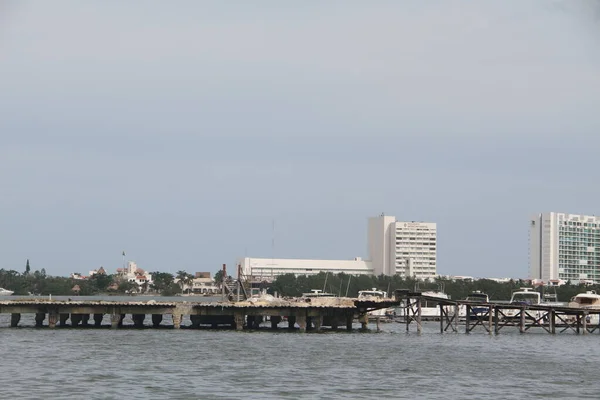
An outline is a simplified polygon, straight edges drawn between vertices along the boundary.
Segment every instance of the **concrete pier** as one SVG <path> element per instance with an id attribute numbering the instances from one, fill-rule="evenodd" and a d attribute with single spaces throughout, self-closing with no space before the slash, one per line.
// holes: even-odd
<path id="1" fill-rule="evenodd" d="M 20 299 L 0 301 L 0 313 L 11 314 L 11 327 L 17 327 L 21 320 L 21 314 L 34 314 L 35 326 L 55 328 L 58 324 L 61 328 L 92 327 L 100 328 L 104 322 L 114 329 L 123 328 L 125 316 L 130 316 L 133 323 L 128 322 L 125 327 L 160 327 L 165 315 L 172 319 L 173 329 L 190 328 L 196 329 L 224 327 L 238 330 L 251 329 L 277 329 L 282 327 L 293 330 L 317 332 L 326 329 L 336 330 L 345 322 L 347 330 L 352 330 L 353 319 L 361 315 L 361 323 L 366 327 L 368 311 L 375 309 L 398 305 L 396 301 L 366 302 L 348 298 L 288 300 L 279 299 L 262 302 L 251 301 L 228 302 L 159 302 L 152 300 L 145 302 L 91 301 L 64 301 L 45 299 Z M 151 324 L 146 319 L 147 315 L 151 315 Z"/>

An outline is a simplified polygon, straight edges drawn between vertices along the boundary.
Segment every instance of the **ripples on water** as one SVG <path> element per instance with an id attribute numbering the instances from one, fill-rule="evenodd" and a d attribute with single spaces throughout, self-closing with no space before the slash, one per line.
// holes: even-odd
<path id="1" fill-rule="evenodd" d="M 498 336 L 490 336 L 480 331 L 468 335 L 451 333 L 439 335 L 437 323 L 426 323 L 424 334 L 406 333 L 404 324 L 383 324 L 381 333 L 306 333 L 261 331 L 245 332 L 222 330 L 123 329 L 9 328 L 9 316 L 1 315 L 0 370 L 1 398 L 39 399 L 48 397 L 82 399 L 241 399 L 282 398 L 286 399 L 409 398 L 446 399 L 599 398 L 600 394 L 598 376 L 600 333 L 586 335 L 533 333 L 519 334 L 515 328 L 504 328 Z M 21 325 L 33 326 L 33 317 L 24 316 Z"/>

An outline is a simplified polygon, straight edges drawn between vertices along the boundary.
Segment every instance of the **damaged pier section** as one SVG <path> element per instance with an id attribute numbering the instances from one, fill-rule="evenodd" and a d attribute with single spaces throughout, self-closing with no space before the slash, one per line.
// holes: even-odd
<path id="1" fill-rule="evenodd" d="M 62 301 L 38 299 L 29 299 L 0 301 L 0 314 L 11 314 L 10 327 L 20 326 L 22 314 L 34 314 L 35 327 L 86 327 L 91 328 L 110 327 L 117 329 L 124 327 L 143 328 L 156 328 L 171 327 L 175 329 L 186 328 L 232 328 L 238 330 L 258 328 L 261 323 L 276 329 L 298 330 L 302 332 L 326 329 L 337 330 L 342 328 L 352 330 L 354 320 L 358 318 L 362 329 L 368 329 L 368 311 L 397 306 L 400 303 L 390 299 L 383 301 L 362 301 L 350 298 L 278 299 L 267 301 L 251 298 L 245 301 L 231 302 L 160 302 L 152 300 L 145 302 L 79 301 Z M 125 316 L 131 316 L 132 324 L 124 325 Z"/>

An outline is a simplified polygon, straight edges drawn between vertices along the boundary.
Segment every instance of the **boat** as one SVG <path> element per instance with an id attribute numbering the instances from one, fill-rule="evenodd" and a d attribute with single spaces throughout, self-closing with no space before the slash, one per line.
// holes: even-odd
<path id="1" fill-rule="evenodd" d="M 531 288 L 524 287 L 513 292 L 510 300 L 510 304 L 523 306 L 536 305 L 541 305 L 541 294 Z M 506 309 L 503 311 L 505 318 L 510 319 L 516 318 L 521 310 L 520 308 Z M 544 311 L 536 310 L 525 310 L 525 317 L 529 319 L 539 319 Z"/>
<path id="2" fill-rule="evenodd" d="M 568 303 L 568 307 L 576 308 L 581 309 L 585 309 L 600 310 L 600 296 L 593 289 L 584 293 L 580 293 L 575 296 L 571 298 L 570 302 Z M 599 324 L 599 314 L 591 314 L 587 316 L 587 322 L 594 324 Z M 568 319 L 572 319 L 576 317 L 572 317 Z"/>
<path id="3" fill-rule="evenodd" d="M 334 297 L 338 297 L 334 294 L 321 291 L 323 290 L 314 289 L 310 291 L 312 292 L 307 293 L 303 293 L 302 296 L 304 298 L 313 298 Z"/>
<path id="4" fill-rule="evenodd" d="M 489 296 L 485 293 L 481 291 L 477 290 L 472 292 L 466 297 L 465 301 L 472 303 L 470 311 L 470 316 L 473 317 L 488 315 L 486 314 L 490 311 L 488 306 L 479 306 L 476 304 L 485 303 L 485 304 L 489 303 Z M 466 316 L 466 306 L 459 312 L 462 317 Z"/>
<path id="5" fill-rule="evenodd" d="M 15 292 L 2 288 L 0 288 L 0 296 L 9 296 L 13 294 Z"/>
<path id="6" fill-rule="evenodd" d="M 375 287 L 370 290 L 363 290 L 358 292 L 358 300 L 365 301 L 370 301 L 377 302 L 384 301 L 388 299 L 387 292 L 381 290 L 377 290 Z M 381 308 L 376 310 L 368 311 L 367 314 L 369 319 L 377 319 L 377 318 L 393 316 L 393 309 L 389 310 L 389 308 Z"/>
<path id="7" fill-rule="evenodd" d="M 439 304 L 435 299 L 446 300 L 450 299 L 450 295 L 445 294 L 443 284 L 440 284 L 437 290 L 430 290 L 421 292 L 421 314 L 421 319 L 425 321 L 439 320 L 441 318 Z M 402 304 L 398 311 L 399 320 L 401 321 L 406 319 L 406 305 Z M 448 313 L 453 314 L 454 307 L 445 306 L 445 311 Z M 415 292 L 419 292 L 418 286 L 415 287 Z"/>

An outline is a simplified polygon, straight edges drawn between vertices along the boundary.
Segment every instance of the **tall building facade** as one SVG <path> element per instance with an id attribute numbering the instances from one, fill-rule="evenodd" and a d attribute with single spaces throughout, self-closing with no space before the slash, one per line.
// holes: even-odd
<path id="1" fill-rule="evenodd" d="M 540 279 L 545 282 L 552 280 L 591 281 L 600 282 L 600 217 L 550 212 L 535 215 L 530 220 L 529 249 L 529 273 L 531 279 Z"/>
<path id="2" fill-rule="evenodd" d="M 381 215 L 369 219 L 368 238 L 370 260 L 375 275 L 397 275 L 422 279 L 433 277 L 437 274 L 437 223 L 398 221 L 392 216 Z"/>

